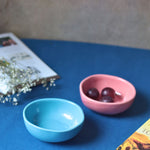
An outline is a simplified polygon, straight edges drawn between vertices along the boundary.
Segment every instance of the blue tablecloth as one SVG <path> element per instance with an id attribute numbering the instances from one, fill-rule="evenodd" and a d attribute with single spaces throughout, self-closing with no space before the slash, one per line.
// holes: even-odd
<path id="1" fill-rule="evenodd" d="M 114 150 L 150 117 L 150 51 L 132 48 L 94 44 L 75 42 L 56 41 L 46 40 L 23 39 L 23 41 L 28 47 L 61 76 L 61 79 L 56 81 L 56 87 L 53 87 L 50 91 L 46 91 L 43 87 L 39 86 L 35 87 L 32 92 L 26 94 L 21 96 L 20 104 L 17 106 L 13 106 L 6 104 L 0 104 L 0 150 L 51 150 L 49 149 L 58 150 L 97 150 Z M 25 128 L 22 115 L 23 108 L 30 102 L 38 98 L 44 98 L 46 97 L 54 97 L 68 99 L 80 105 L 85 113 L 85 123 L 80 133 L 74 138 L 69 141 L 58 144 L 42 142 L 31 136 Z M 127 111 L 121 114 L 113 116 L 102 115 L 95 113 L 84 106 L 81 101 L 79 91 L 79 84 L 82 79 L 93 74 L 107 74 L 119 76 L 129 81 L 135 86 L 137 93 L 134 103 Z"/>

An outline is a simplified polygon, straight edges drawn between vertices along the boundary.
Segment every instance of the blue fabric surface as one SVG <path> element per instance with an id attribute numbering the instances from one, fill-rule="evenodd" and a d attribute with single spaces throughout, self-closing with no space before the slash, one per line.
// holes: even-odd
<path id="1" fill-rule="evenodd" d="M 16 106 L 11 106 L 7 104 L 0 104 L 0 150 L 47 150 L 51 149 L 56 150 L 92 150 L 90 149 L 99 150 L 114 150 L 127 138 L 149 118 L 150 114 L 150 51 L 132 48 L 85 43 L 57 41 L 43 40 L 25 39 L 22 41 L 47 64 L 61 76 L 61 79 L 56 81 L 56 87 L 53 87 L 50 91 L 46 91 L 43 87 L 39 86 L 35 87 L 32 92 L 20 96 L 20 105 Z M 47 97 L 54 97 L 68 99 L 80 105 L 85 114 L 85 123 L 82 130 L 79 135 L 69 141 L 55 144 L 42 142 L 36 139 L 29 134 L 24 125 L 22 114 L 23 108 L 30 102 L 38 98 L 44 98 Z M 135 86 L 137 93 L 134 104 L 127 111 L 121 114 L 113 116 L 100 115 L 88 109 L 82 104 L 79 93 L 79 84 L 82 79 L 93 74 L 107 74 L 119 76 L 129 81 Z"/>

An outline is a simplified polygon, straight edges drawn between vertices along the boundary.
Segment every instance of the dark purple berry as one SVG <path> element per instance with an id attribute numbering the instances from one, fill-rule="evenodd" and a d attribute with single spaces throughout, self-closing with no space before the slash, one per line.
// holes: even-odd
<path id="1" fill-rule="evenodd" d="M 98 100 L 99 95 L 99 91 L 95 88 L 91 88 L 87 91 L 86 95 L 91 98 L 96 100 L 97 98 Z"/>
<path id="2" fill-rule="evenodd" d="M 115 98 L 115 90 L 109 87 L 107 87 L 103 89 L 101 93 L 102 98 L 104 96 L 108 96 L 114 98 Z"/>
<path id="3" fill-rule="evenodd" d="M 109 102 L 114 102 L 113 98 L 109 96 L 104 96 L 102 97 L 101 97 L 100 101 L 102 102 L 111 103 Z"/>

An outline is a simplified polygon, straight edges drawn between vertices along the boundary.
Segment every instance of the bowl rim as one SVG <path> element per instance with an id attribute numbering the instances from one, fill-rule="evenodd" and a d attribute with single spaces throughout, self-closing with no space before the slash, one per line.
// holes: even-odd
<path id="1" fill-rule="evenodd" d="M 75 129 L 76 128 L 80 126 L 84 123 L 85 117 L 84 113 L 81 107 L 77 104 L 76 103 L 66 99 L 56 98 L 41 98 L 36 100 L 35 100 L 29 103 L 24 107 L 23 112 L 23 116 L 24 122 L 26 122 L 30 125 L 36 128 L 44 131 L 55 132 L 59 133 L 68 132 Z M 64 103 L 68 103 L 75 106 L 78 110 L 79 109 L 82 115 L 82 118 L 80 122 L 76 125 L 68 129 L 62 130 L 59 131 L 59 130 L 50 129 L 41 127 L 30 122 L 27 118 L 25 114 L 25 113 L 27 109 L 27 108 L 36 103 L 40 102 L 44 102 L 45 101 L 57 101 L 57 102 L 59 101 Z"/>
<path id="2" fill-rule="evenodd" d="M 81 81 L 79 86 L 80 92 L 80 94 L 81 92 L 83 96 L 86 97 L 87 100 L 85 101 L 90 101 L 96 104 L 111 105 L 119 105 L 128 103 L 132 101 L 134 101 L 134 99 L 136 95 L 136 90 L 134 86 L 132 85 L 134 84 L 132 84 L 128 81 L 118 76 L 105 74 L 96 74 L 88 76 Z M 127 83 L 128 85 L 132 87 L 134 92 L 132 98 L 128 100 L 124 101 L 109 103 L 107 103 L 95 100 L 92 99 L 87 96 L 86 95 L 83 91 L 82 86 L 84 82 L 93 77 L 96 77 L 99 76 L 110 78 L 115 78 Z"/>

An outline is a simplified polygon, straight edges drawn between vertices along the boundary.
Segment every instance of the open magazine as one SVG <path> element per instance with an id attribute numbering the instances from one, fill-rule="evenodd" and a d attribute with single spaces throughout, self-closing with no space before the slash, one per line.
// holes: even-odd
<path id="1" fill-rule="evenodd" d="M 0 66 L 4 67 L 2 68 L 6 67 L 6 71 L 8 69 L 7 65 L 13 63 L 11 62 L 15 62 L 16 66 L 16 67 L 21 68 L 25 71 L 26 70 L 32 70 L 32 77 L 31 75 L 32 80 L 36 80 L 37 76 L 38 76 L 39 79 L 45 79 L 55 78 L 55 79 L 59 78 L 59 75 L 46 64 L 36 55 L 18 38 L 12 33 L 3 33 L 5 34 L 0 34 Z M 0 72 L 0 77 L 1 75 L 0 82 L 0 93 L 3 94 L 7 94 L 10 90 L 11 87 L 6 84 L 10 81 L 10 77 L 6 78 L 6 75 L 4 81 L 2 77 L 5 74 L 2 72 Z M 39 80 L 39 84 L 41 80 Z"/>

